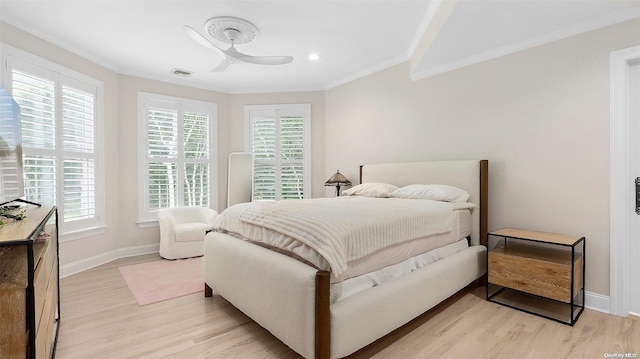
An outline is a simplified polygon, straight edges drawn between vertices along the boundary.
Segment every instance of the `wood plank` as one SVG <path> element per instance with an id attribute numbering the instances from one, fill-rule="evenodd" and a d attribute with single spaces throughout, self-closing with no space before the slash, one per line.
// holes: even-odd
<path id="1" fill-rule="evenodd" d="M 23 241 L 26 239 L 31 237 L 34 233 L 34 229 L 41 223 L 44 218 L 52 213 L 53 207 L 49 206 L 45 206 L 39 207 L 31 206 L 27 208 L 25 213 L 26 217 L 20 221 L 6 220 L 4 225 L 0 227 L 0 244 L 4 244 L 16 241 Z M 17 213 L 22 210 L 21 209 L 13 211 Z"/>
<path id="2" fill-rule="evenodd" d="M 28 340 L 27 333 L 27 291 L 28 277 L 27 248 L 26 244 L 9 247 L 0 247 L 0 319 L 0 358 L 15 358 L 24 357 Z"/>
<path id="3" fill-rule="evenodd" d="M 41 257 L 35 257 L 34 261 L 38 262 L 34 275 L 35 312 L 36 324 L 36 328 L 39 328 L 40 319 L 42 319 L 44 306 L 48 285 L 50 281 L 51 268 L 55 259 L 53 256 L 53 262 L 50 255 L 48 255 L 50 246 L 48 241 L 40 243 L 39 242 L 37 247 L 41 249 L 38 253 Z M 34 257 L 36 254 L 35 249 L 36 247 L 34 244 Z"/>
<path id="4" fill-rule="evenodd" d="M 28 339 L 27 335 L 26 308 L 27 268 L 27 249 L 26 245 L 20 245 L 11 247 L 0 247 L 0 320 L 2 324 L 0 327 L 0 358 L 11 358 L 24 356 Z M 6 324 L 11 322 L 11 326 Z"/>
<path id="5" fill-rule="evenodd" d="M 542 241 L 555 244 L 568 245 L 575 245 L 582 237 L 571 235 L 562 234 L 546 232 L 543 232 L 512 228 L 503 228 L 492 232 L 489 234 L 498 236 L 525 239 L 537 241 Z"/>
<path id="6" fill-rule="evenodd" d="M 529 257 L 515 256 L 498 249 L 490 252 L 488 256 L 489 262 L 489 283 L 495 284 L 529 293 L 534 294 L 568 303 L 571 301 L 571 266 L 564 263 L 558 263 L 554 261 L 547 261 Z"/>
<path id="7" fill-rule="evenodd" d="M 488 278 L 490 283 L 569 303 L 571 299 L 571 282 L 572 270 L 570 253 L 557 251 L 550 249 L 510 244 L 506 247 L 502 246 L 491 250 L 488 254 Z M 574 272 L 582 272 L 582 256 L 577 256 L 574 261 L 575 265 Z M 581 286 L 577 281 L 574 290 L 574 295 L 578 293 Z"/>
<path id="8" fill-rule="evenodd" d="M 12 290 L 15 288 L 26 288 L 28 283 L 27 245 L 17 245 L 17 246 L 7 247 L 0 247 L 0 274 L 2 279 L 0 282 L 0 291 L 5 290 Z"/>

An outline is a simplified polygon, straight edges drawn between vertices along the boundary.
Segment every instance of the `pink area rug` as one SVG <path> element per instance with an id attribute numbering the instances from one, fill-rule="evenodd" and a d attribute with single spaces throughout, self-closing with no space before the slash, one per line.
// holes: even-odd
<path id="1" fill-rule="evenodd" d="M 120 267 L 118 268 L 121 274 L 139 305 L 145 305 L 202 291 L 204 287 L 204 262 L 202 257 L 195 258 L 171 260 L 162 260 Z"/>

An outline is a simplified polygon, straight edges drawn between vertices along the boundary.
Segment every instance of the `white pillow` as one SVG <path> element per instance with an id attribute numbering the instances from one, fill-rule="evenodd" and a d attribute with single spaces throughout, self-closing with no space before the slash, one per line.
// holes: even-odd
<path id="1" fill-rule="evenodd" d="M 398 189 L 398 187 L 390 184 L 380 183 L 363 183 L 365 184 L 360 184 L 342 192 L 343 195 L 349 196 L 354 195 L 370 197 L 386 198 L 390 197 L 392 192 Z"/>
<path id="2" fill-rule="evenodd" d="M 459 188 L 451 186 L 434 184 L 430 185 L 413 184 L 397 189 L 391 193 L 391 197 L 399 198 L 418 199 L 425 199 L 449 202 L 465 202 L 469 199 L 470 194 Z"/>

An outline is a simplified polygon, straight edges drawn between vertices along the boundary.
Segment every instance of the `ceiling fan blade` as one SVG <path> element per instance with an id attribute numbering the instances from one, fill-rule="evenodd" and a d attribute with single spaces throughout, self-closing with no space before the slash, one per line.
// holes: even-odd
<path id="1" fill-rule="evenodd" d="M 229 59 L 229 58 L 225 56 L 224 60 L 216 67 L 210 71 L 213 72 L 221 72 L 227 69 L 228 66 L 232 63 L 234 62 Z"/>
<path id="2" fill-rule="evenodd" d="M 229 49 L 222 51 L 228 56 L 234 58 L 240 61 L 253 64 L 270 65 L 279 65 L 289 63 L 293 61 L 293 57 L 289 56 L 253 56 L 242 53 L 237 51 L 232 45 Z"/>
<path id="3" fill-rule="evenodd" d="M 244 62 L 253 64 L 270 65 L 280 65 L 289 63 L 293 61 L 293 57 L 289 56 L 248 56 L 244 57 L 240 57 L 236 59 Z"/>
<path id="4" fill-rule="evenodd" d="M 226 58 L 224 51 L 194 29 L 187 25 L 183 25 L 183 29 L 186 35 L 196 42 L 205 47 L 215 51 L 217 53 L 222 57 Z"/>

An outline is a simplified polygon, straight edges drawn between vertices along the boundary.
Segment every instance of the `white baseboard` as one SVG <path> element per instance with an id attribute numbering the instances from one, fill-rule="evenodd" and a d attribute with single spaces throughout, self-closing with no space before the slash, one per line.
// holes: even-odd
<path id="1" fill-rule="evenodd" d="M 605 313 L 610 315 L 610 297 L 608 296 L 586 291 L 585 294 L 585 308 Z"/>
<path id="2" fill-rule="evenodd" d="M 63 265 L 60 266 L 60 279 L 89 269 L 118 259 L 133 256 L 151 253 L 157 253 L 159 250 L 159 244 L 148 244 L 150 245 L 145 245 L 123 248 L 118 249 L 105 253 L 78 261 Z"/>

